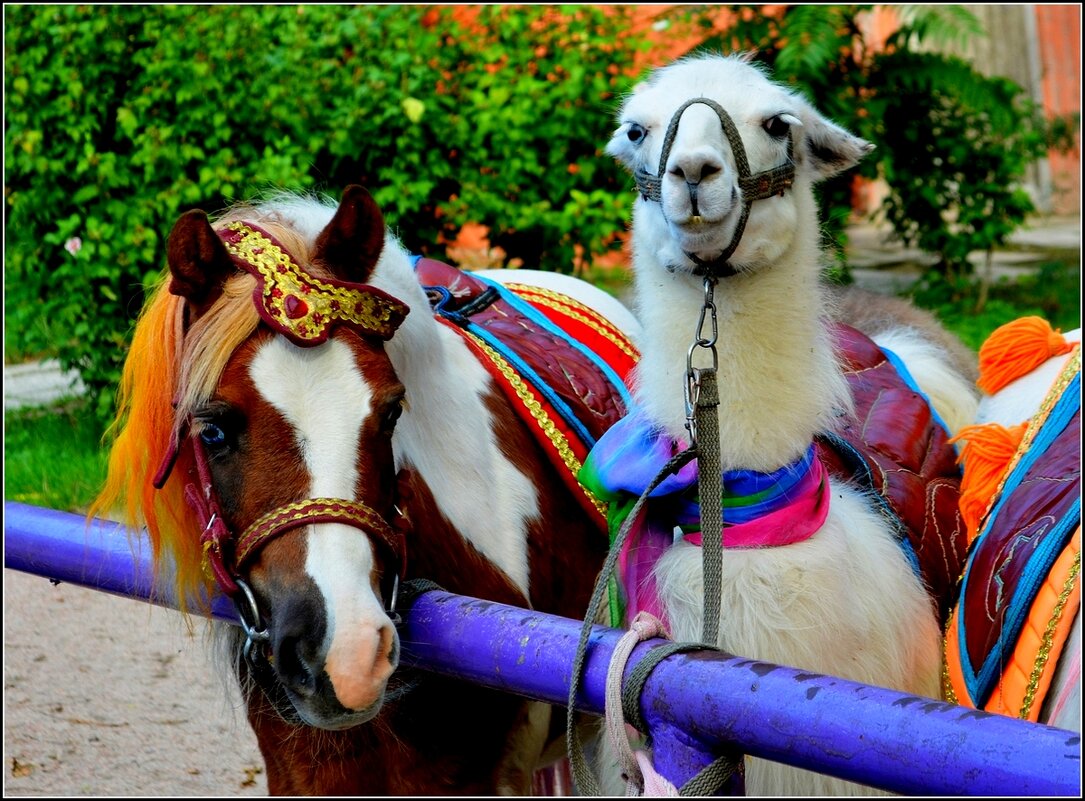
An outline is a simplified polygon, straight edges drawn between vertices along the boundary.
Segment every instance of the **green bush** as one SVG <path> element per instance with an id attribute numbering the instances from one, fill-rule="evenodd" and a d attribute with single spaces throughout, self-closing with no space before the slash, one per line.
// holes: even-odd
<path id="1" fill-rule="evenodd" d="M 276 188 L 323 190 L 334 195 L 354 181 L 368 186 L 407 248 L 443 255 L 445 245 L 467 221 L 490 226 L 492 242 L 529 267 L 570 271 L 608 250 L 626 225 L 629 181 L 602 151 L 612 129 L 612 115 L 639 41 L 628 34 L 627 11 L 621 7 L 482 7 L 475 22 L 452 7 L 398 6 L 37 6 L 5 8 L 6 176 L 6 346 L 22 354 L 53 353 L 66 368 L 78 368 L 101 416 L 109 413 L 133 319 L 164 264 L 164 240 L 179 213 L 191 208 L 217 210 Z"/>

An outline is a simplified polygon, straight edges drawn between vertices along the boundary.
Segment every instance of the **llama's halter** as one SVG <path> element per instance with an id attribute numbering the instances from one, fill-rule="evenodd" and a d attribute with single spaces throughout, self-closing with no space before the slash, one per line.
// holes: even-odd
<path id="1" fill-rule="evenodd" d="M 717 258 L 705 260 L 690 252 L 684 253 L 695 265 L 694 274 L 703 276 L 728 277 L 738 273 L 728 262 L 740 242 L 754 201 L 782 194 L 794 183 L 795 170 L 792 158 L 792 141 L 789 133 L 787 141 L 787 152 L 784 164 L 752 175 L 741 137 L 731 117 L 721 105 L 711 99 L 702 97 L 688 100 L 677 109 L 671 119 L 665 135 L 659 164 L 655 175 L 650 174 L 642 166 L 634 170 L 634 178 L 642 197 L 647 201 L 662 202 L 662 182 L 670 152 L 683 114 L 690 105 L 703 104 L 712 109 L 718 116 L 731 148 L 738 172 L 742 207 L 741 214 L 730 243 Z"/>
<path id="2" fill-rule="evenodd" d="M 237 607 L 246 638 L 245 655 L 251 658 L 254 644 L 268 642 L 270 636 L 262 620 L 255 596 L 243 576 L 256 554 L 273 539 L 312 524 L 339 523 L 358 529 L 379 547 L 393 570 L 388 609 L 394 620 L 399 583 L 404 575 L 406 560 L 404 531 L 407 519 L 398 511 L 394 525 L 361 501 L 333 498 L 305 499 L 276 508 L 247 527 L 239 536 L 227 526 L 214 485 L 206 448 L 188 419 L 175 437 L 153 483 L 159 490 L 168 478 L 186 436 L 192 446 L 198 482 L 185 485 L 185 498 L 202 525 L 201 542 L 207 571 Z M 330 279 L 319 279 L 307 273 L 271 235 L 249 222 L 234 222 L 217 232 L 237 266 L 258 279 L 252 300 L 263 322 L 299 347 L 313 347 L 326 341 L 334 325 L 344 324 L 363 336 L 389 340 L 410 310 L 404 303 L 371 285 Z"/>

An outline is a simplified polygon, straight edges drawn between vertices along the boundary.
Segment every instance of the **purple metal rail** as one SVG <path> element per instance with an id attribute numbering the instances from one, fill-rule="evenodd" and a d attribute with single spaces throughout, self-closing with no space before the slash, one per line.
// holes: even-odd
<path id="1" fill-rule="evenodd" d="M 726 747 L 900 793 L 941 796 L 958 795 L 1080 796 L 1080 737 L 1075 733 L 822 675 L 710 651 L 676 654 L 660 662 L 645 686 L 641 707 L 654 743 L 657 770 L 679 786 Z M 564 705 L 581 622 L 434 590 L 417 598 L 403 618 L 403 663 L 496 689 Z M 96 520 L 88 528 L 83 517 L 5 501 L 5 567 L 174 607 L 173 598 L 155 591 L 146 539 L 114 523 Z M 593 629 L 579 709 L 601 715 L 606 668 L 622 631 L 597 626 Z M 214 616 L 237 622 L 231 603 L 218 596 L 211 605 Z M 654 640 L 637 646 L 626 673 L 649 651 L 664 641 Z"/>

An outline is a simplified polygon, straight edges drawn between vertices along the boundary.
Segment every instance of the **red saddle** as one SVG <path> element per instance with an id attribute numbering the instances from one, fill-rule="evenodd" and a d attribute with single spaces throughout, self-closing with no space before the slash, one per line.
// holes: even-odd
<path id="1" fill-rule="evenodd" d="M 430 296 L 437 319 L 462 336 L 521 415 L 575 495 L 598 523 L 602 533 L 606 533 L 606 506 L 581 485 L 576 477 L 589 450 L 601 434 L 626 414 L 629 402 L 628 377 L 640 355 L 627 336 L 598 312 L 561 293 L 521 284 L 502 286 L 433 259 L 418 258 L 414 267 L 419 281 Z"/>
<path id="2" fill-rule="evenodd" d="M 915 564 L 938 609 L 940 623 L 945 622 L 967 554 L 967 534 L 958 508 L 961 474 L 956 462 L 956 450 L 946 442 L 949 435 L 933 415 L 929 403 L 884 351 L 862 333 L 842 323 L 833 326 L 834 341 L 855 401 L 855 415 L 843 418 L 836 432 L 818 437 L 818 451 L 827 469 L 842 477 L 854 479 L 877 494 L 887 515 L 901 525 L 902 546 L 915 555 Z"/>

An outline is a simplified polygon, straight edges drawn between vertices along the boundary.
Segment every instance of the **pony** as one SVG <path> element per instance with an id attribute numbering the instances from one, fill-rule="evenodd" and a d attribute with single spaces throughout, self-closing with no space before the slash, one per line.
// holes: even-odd
<path id="1" fill-rule="evenodd" d="M 167 238 L 168 272 L 139 317 L 120 384 L 107 481 L 90 514 L 121 509 L 128 525 L 147 527 L 159 580 L 172 581 L 186 614 L 217 586 L 237 603 L 243 626 L 220 625 L 263 757 L 271 794 L 526 794 L 549 732 L 549 706 L 401 667 L 395 607 L 406 580 L 421 576 L 452 592 L 568 616 L 581 615 L 607 548 L 602 505 L 579 489 L 574 474 L 587 450 L 575 431 L 598 435 L 625 411 L 622 378 L 636 360 L 637 322 L 619 301 L 582 281 L 535 271 L 502 270 L 480 278 L 405 252 L 366 189 L 351 185 L 339 201 L 288 194 L 230 209 L 213 222 L 199 209 L 181 215 Z M 586 366 L 582 341 L 555 331 L 559 317 L 575 323 L 612 357 Z M 501 349 L 501 327 L 532 331 L 519 351 Z M 526 380 L 530 369 L 568 377 L 557 390 Z M 589 410 L 587 423 L 554 412 L 579 403 Z"/>
<path id="2" fill-rule="evenodd" d="M 628 452 L 647 449 L 659 456 L 640 460 L 659 466 L 688 446 L 700 370 L 717 367 L 719 402 L 715 409 L 725 501 L 717 641 L 706 643 L 731 653 L 936 698 L 941 695 L 941 599 L 931 590 L 922 541 L 901 533 L 909 513 L 924 529 L 949 535 L 937 546 L 941 585 L 952 585 L 964 556 L 956 505 L 960 474 L 947 438 L 976 414 L 975 357 L 930 317 L 902 301 L 824 287 L 814 184 L 854 165 L 872 146 L 820 115 L 803 97 L 775 83 L 744 56 L 686 57 L 654 71 L 625 98 L 607 150 L 635 176 L 639 194 L 633 204 L 631 241 L 635 311 L 644 329 L 634 383 L 635 410 L 600 440 L 585 466 L 585 479 L 596 494 L 609 500 L 645 488 L 629 476 Z M 664 620 L 673 639 L 700 641 L 707 606 L 696 496 L 696 463 L 690 463 L 656 489 L 647 506 L 647 522 L 631 533 L 622 590 L 626 618 L 645 610 Z M 871 793 L 871 789 L 765 760 L 745 759 L 745 782 L 750 795 L 818 795 Z M 893 515 L 873 486 L 854 479 L 848 467 L 859 461 L 878 480 L 908 475 L 915 479 L 910 500 Z M 882 459 L 850 459 L 864 445 L 847 434 L 882 434 Z M 865 386 L 867 377 L 884 370 L 886 382 Z M 851 464 L 835 457 L 833 445 L 841 445 Z"/>

